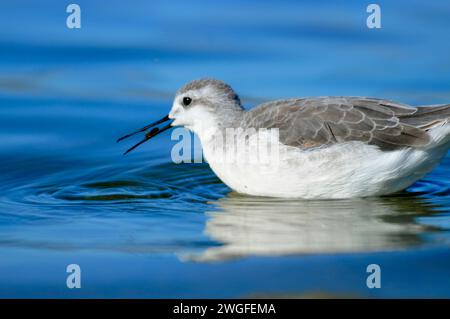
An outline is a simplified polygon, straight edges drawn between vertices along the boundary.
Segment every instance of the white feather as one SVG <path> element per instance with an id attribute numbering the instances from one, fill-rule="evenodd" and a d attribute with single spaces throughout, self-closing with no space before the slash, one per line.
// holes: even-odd
<path id="1" fill-rule="evenodd" d="M 377 147 L 358 142 L 352 142 L 337 144 L 332 146 L 310 150 L 301 150 L 297 148 L 280 145 L 280 157 L 264 164 L 245 161 L 237 161 L 229 163 L 214 157 L 214 141 L 202 131 L 197 131 L 203 146 L 205 156 L 216 175 L 226 184 L 235 191 L 249 195 L 290 198 L 319 199 L 332 199 L 375 196 L 390 194 L 405 189 L 423 176 L 435 167 L 446 153 L 448 149 L 450 125 L 431 131 L 433 142 L 425 149 L 409 148 L 388 152 L 380 151 Z M 245 158 L 246 154 L 239 154 L 238 158 Z"/>

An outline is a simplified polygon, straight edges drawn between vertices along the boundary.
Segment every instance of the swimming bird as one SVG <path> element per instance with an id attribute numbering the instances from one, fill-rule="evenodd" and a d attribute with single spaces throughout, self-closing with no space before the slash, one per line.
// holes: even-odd
<path id="1" fill-rule="evenodd" d="M 177 91 L 171 110 L 164 118 L 118 140 L 122 140 L 140 132 L 148 132 L 143 140 L 131 148 L 128 152 L 153 137 L 173 126 L 183 126 L 197 134 L 202 145 L 204 156 L 214 173 L 230 188 L 240 193 L 257 196 L 314 199 L 336 199 L 387 195 L 403 190 L 432 170 L 447 153 L 450 146 L 450 104 L 423 106 L 415 107 L 383 99 L 363 97 L 315 97 L 283 99 L 264 103 L 249 110 L 245 110 L 238 95 L 227 83 L 213 79 L 201 79 L 190 82 Z M 271 148 L 278 149 L 277 158 L 264 163 L 228 161 L 216 159 L 217 139 L 212 137 L 218 133 L 223 133 L 230 128 L 242 130 L 235 136 L 238 142 L 248 141 L 250 134 L 241 134 L 243 130 L 254 129 L 258 132 L 267 132 L 261 135 Z M 266 133 L 272 129 L 277 129 L 276 141 Z M 221 146 L 226 154 L 230 152 L 228 142 Z M 171 121 L 160 129 L 157 125 Z M 249 148 L 246 153 L 256 150 Z"/>

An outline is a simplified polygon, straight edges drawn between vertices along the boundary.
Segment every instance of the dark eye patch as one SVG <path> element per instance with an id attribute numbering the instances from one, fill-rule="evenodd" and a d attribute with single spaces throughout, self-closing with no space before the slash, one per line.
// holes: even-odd
<path id="1" fill-rule="evenodd" d="M 183 97 L 183 100 L 182 101 L 184 106 L 187 106 L 191 104 L 192 100 L 190 97 Z"/>

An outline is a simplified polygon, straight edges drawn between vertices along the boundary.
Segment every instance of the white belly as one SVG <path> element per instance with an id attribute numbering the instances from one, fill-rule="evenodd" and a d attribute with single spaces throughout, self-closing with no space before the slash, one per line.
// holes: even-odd
<path id="1" fill-rule="evenodd" d="M 446 153 L 447 147 L 443 146 L 425 150 L 413 149 L 407 149 L 389 152 L 379 151 L 376 147 L 357 142 L 343 143 L 326 148 L 304 151 L 295 148 L 283 146 L 278 159 L 264 163 L 252 163 L 248 161 L 240 161 L 228 162 L 214 158 L 211 145 L 203 145 L 204 154 L 215 174 L 227 185 L 234 190 L 240 193 L 258 196 L 313 199 L 330 199 L 375 196 L 390 194 L 406 188 L 422 177 L 434 167 Z"/>

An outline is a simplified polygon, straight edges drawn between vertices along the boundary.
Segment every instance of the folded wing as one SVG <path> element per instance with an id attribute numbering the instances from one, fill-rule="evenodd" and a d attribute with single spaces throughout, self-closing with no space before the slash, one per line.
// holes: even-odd
<path id="1" fill-rule="evenodd" d="M 430 137 L 426 131 L 425 127 L 421 128 L 414 119 L 414 114 L 420 113 L 419 109 L 402 104 L 380 99 L 353 97 L 325 97 L 321 98 L 313 98 L 281 100 L 265 103 L 247 112 L 240 125 L 245 128 L 278 128 L 281 142 L 286 145 L 298 147 L 306 149 L 350 141 L 358 141 L 377 146 L 383 150 L 393 150 L 406 147 L 421 147 L 427 145 L 430 141 Z"/>

